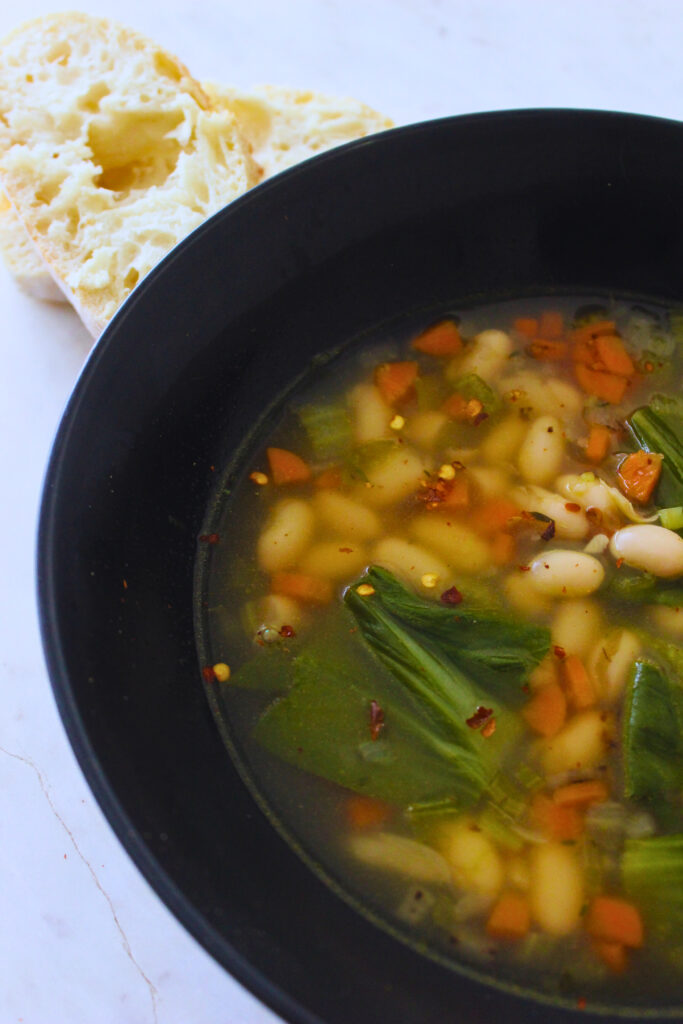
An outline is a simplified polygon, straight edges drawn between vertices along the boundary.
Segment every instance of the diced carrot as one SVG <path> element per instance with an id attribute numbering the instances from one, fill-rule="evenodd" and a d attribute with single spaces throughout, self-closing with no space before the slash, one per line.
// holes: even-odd
<path id="1" fill-rule="evenodd" d="M 491 537 L 490 547 L 492 559 L 495 564 L 500 566 L 509 563 L 514 557 L 516 550 L 516 545 L 515 538 L 509 533 L 500 531 Z"/>
<path id="2" fill-rule="evenodd" d="M 519 506 L 509 499 L 504 497 L 487 499 L 476 511 L 473 515 L 471 524 L 474 529 L 485 536 L 493 535 L 499 531 L 504 530 L 508 527 L 509 520 L 520 513 Z"/>
<path id="3" fill-rule="evenodd" d="M 531 824 L 540 829 L 547 838 L 561 842 L 572 841 L 580 837 L 584 828 L 584 817 L 577 806 L 557 804 L 551 797 L 546 794 L 537 793 L 533 798 L 530 809 Z"/>
<path id="4" fill-rule="evenodd" d="M 584 451 L 586 460 L 596 465 L 602 462 L 605 458 L 610 450 L 612 433 L 607 426 L 600 424 L 592 424 L 590 428 L 588 439 Z"/>
<path id="5" fill-rule="evenodd" d="M 554 736 L 562 728 L 566 717 L 567 703 L 565 695 L 559 684 L 555 683 L 549 683 L 537 689 L 522 711 L 522 715 L 531 729 L 535 732 L 547 738 Z"/>
<path id="6" fill-rule="evenodd" d="M 363 829 L 384 824 L 392 814 L 391 806 L 379 800 L 360 795 L 355 795 L 347 801 L 345 809 L 347 818 L 352 827 L 356 829 Z"/>
<path id="7" fill-rule="evenodd" d="M 586 807 L 591 804 L 605 802 L 609 795 L 608 787 L 603 780 L 595 779 L 572 783 L 562 786 L 555 790 L 553 794 L 553 801 L 560 806 Z"/>
<path id="8" fill-rule="evenodd" d="M 441 407 L 441 411 L 451 418 L 456 420 L 463 421 L 467 420 L 467 407 L 468 403 L 466 398 L 461 394 L 456 392 L 443 402 Z"/>
<path id="9" fill-rule="evenodd" d="M 620 898 L 604 896 L 596 896 L 591 903 L 585 917 L 585 926 L 590 936 L 599 941 L 618 943 L 630 948 L 641 948 L 643 941 L 643 926 L 640 913 L 634 905 Z"/>
<path id="10" fill-rule="evenodd" d="M 662 454 L 649 453 L 641 449 L 637 452 L 628 455 L 619 465 L 617 473 L 619 488 L 626 497 L 633 501 L 645 504 L 650 500 L 657 485 L 661 474 L 663 458 Z"/>
<path id="11" fill-rule="evenodd" d="M 291 597 L 306 603 L 320 605 L 329 603 L 333 596 L 333 589 L 330 581 L 300 573 L 278 572 L 273 575 L 271 582 L 271 589 L 273 593 Z"/>
<path id="12" fill-rule="evenodd" d="M 539 319 L 538 332 L 540 337 L 554 340 L 562 338 L 564 331 L 564 319 L 562 313 L 550 310 L 542 313 Z"/>
<path id="13" fill-rule="evenodd" d="M 273 481 L 277 485 L 282 485 L 307 482 L 311 477 L 311 471 L 308 465 L 299 456 L 292 452 L 281 448 L 269 447 L 266 452 Z"/>
<path id="14" fill-rule="evenodd" d="M 418 363 L 413 361 L 384 362 L 375 369 L 375 383 L 384 399 L 390 404 L 401 402 L 409 397 L 414 387 L 418 374 Z"/>
<path id="15" fill-rule="evenodd" d="M 438 356 L 452 356 L 458 354 L 462 348 L 462 339 L 456 323 L 451 320 L 444 320 L 423 331 L 412 343 L 412 348 L 423 353 Z"/>
<path id="16" fill-rule="evenodd" d="M 591 946 L 600 960 L 615 973 L 619 974 L 624 972 L 628 965 L 628 955 L 625 947 L 622 943 L 594 941 Z"/>
<path id="17" fill-rule="evenodd" d="M 509 891 L 503 893 L 494 904 L 486 924 L 486 930 L 489 936 L 495 939 L 512 941 L 521 939 L 529 932 L 531 918 L 529 902 L 525 896 L 520 893 Z"/>
<path id="18" fill-rule="evenodd" d="M 468 507 L 470 500 L 470 489 L 469 482 L 466 476 L 462 475 L 457 475 L 451 483 L 451 485 L 445 492 L 443 500 L 438 507 L 449 510 L 462 509 Z"/>
<path id="19" fill-rule="evenodd" d="M 575 343 L 588 342 L 592 342 L 598 337 L 602 335 L 614 335 L 616 332 L 616 325 L 614 321 L 603 320 L 589 323 L 572 331 L 572 339 Z"/>
<path id="20" fill-rule="evenodd" d="M 566 358 L 568 351 L 568 344 L 560 340 L 554 339 L 535 338 L 528 347 L 528 353 L 534 358 L 540 361 L 558 361 Z"/>
<path id="21" fill-rule="evenodd" d="M 610 335 L 605 334 L 597 336 L 594 342 L 594 349 L 598 360 L 606 370 L 619 376 L 630 377 L 635 373 L 635 367 L 631 358 L 625 348 L 622 340 L 616 334 Z"/>
<path id="22" fill-rule="evenodd" d="M 530 339 L 537 338 L 539 327 L 538 319 L 534 318 L 519 317 L 513 321 L 513 328 L 520 334 Z"/>
<path id="23" fill-rule="evenodd" d="M 333 466 L 322 471 L 314 480 L 314 484 L 317 489 L 337 489 L 341 487 L 342 483 L 342 473 L 341 468 L 337 466 Z"/>
<path id="24" fill-rule="evenodd" d="M 592 707 L 596 702 L 596 694 L 594 685 L 582 660 L 576 654 L 570 654 L 562 661 L 561 668 L 562 680 L 569 704 L 575 710 L 582 710 Z"/>
<path id="25" fill-rule="evenodd" d="M 576 362 L 574 368 L 577 380 L 583 390 L 587 393 L 612 404 L 617 404 L 622 401 L 629 382 L 627 378 L 603 371 L 592 369 L 580 362 Z"/>

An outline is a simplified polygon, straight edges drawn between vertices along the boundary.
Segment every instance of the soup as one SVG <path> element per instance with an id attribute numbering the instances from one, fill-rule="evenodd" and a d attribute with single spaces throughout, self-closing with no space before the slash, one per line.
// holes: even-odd
<path id="1" fill-rule="evenodd" d="M 204 679 L 225 738 L 263 804 L 306 859 L 365 913 L 433 957 L 578 1004 L 679 1005 L 683 956 L 683 652 L 683 465 L 680 337 L 683 320 L 657 304 L 555 299 L 498 303 L 400 325 L 372 343 L 349 348 L 286 400 L 229 477 L 200 547 Z"/>

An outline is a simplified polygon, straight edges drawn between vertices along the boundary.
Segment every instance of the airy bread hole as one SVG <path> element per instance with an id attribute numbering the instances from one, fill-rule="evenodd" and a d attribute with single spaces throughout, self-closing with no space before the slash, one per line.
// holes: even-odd
<path id="1" fill-rule="evenodd" d="M 123 283 L 125 289 L 132 290 L 139 280 L 139 272 L 133 267 L 131 267 L 126 274 Z"/>
<path id="2" fill-rule="evenodd" d="M 126 192 L 135 188 L 148 188 L 155 185 L 162 185 L 175 168 L 181 149 L 176 139 L 166 137 L 181 122 L 182 112 L 161 112 L 134 110 L 94 119 L 89 126 L 88 141 L 94 161 L 101 169 L 101 174 L 94 180 L 97 186 L 114 192 Z"/>
<path id="3" fill-rule="evenodd" d="M 92 85 L 84 95 L 80 98 L 79 103 L 80 108 L 89 112 L 98 112 L 101 100 L 110 93 L 110 89 L 103 81 Z"/>
<path id="4" fill-rule="evenodd" d="M 183 76 L 183 70 L 176 61 L 166 54 L 161 51 L 157 51 L 154 56 L 154 63 L 156 71 L 161 75 L 171 79 L 173 82 L 179 82 Z"/>
<path id="5" fill-rule="evenodd" d="M 49 205 L 58 193 L 61 182 L 54 179 L 50 181 L 47 181 L 39 188 L 35 191 L 35 200 L 41 204 Z"/>
<path id="6" fill-rule="evenodd" d="M 67 40 L 60 40 L 53 45 L 46 55 L 47 61 L 51 63 L 57 63 L 63 66 L 66 66 L 71 55 L 71 47 Z"/>

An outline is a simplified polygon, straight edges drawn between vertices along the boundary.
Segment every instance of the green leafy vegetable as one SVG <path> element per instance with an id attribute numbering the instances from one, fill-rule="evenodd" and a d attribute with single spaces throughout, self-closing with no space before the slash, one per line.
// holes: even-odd
<path id="1" fill-rule="evenodd" d="M 298 416 L 305 430 L 314 453 L 316 457 L 322 460 L 340 458 L 349 448 L 352 442 L 351 420 L 346 406 L 342 401 L 324 404 L 308 404 L 297 409 Z"/>
<path id="2" fill-rule="evenodd" d="M 629 572 L 625 568 L 612 575 L 606 587 L 607 591 L 615 598 L 620 601 L 631 604 L 638 604 L 647 603 L 677 607 L 683 604 L 683 588 L 679 581 L 672 581 L 643 572 Z"/>
<path id="3" fill-rule="evenodd" d="M 500 396 L 476 373 L 470 373 L 458 377 L 453 384 L 453 390 L 468 400 L 474 398 L 479 400 L 488 415 L 492 415 L 500 409 L 502 404 Z"/>
<path id="4" fill-rule="evenodd" d="M 633 840 L 627 840 L 622 860 L 622 876 L 626 892 L 642 908 L 647 926 L 658 933 L 662 940 L 672 939 L 680 948 L 683 931 L 683 835 L 677 834 Z M 666 944 L 663 949 L 669 951 Z"/>
<path id="5" fill-rule="evenodd" d="M 529 674 L 547 654 L 550 646 L 550 631 L 545 627 L 507 617 L 489 604 L 482 604 L 477 592 L 457 606 L 450 606 L 423 599 L 405 587 L 389 571 L 373 566 L 367 573 L 367 581 L 375 590 L 378 600 L 391 615 L 432 643 L 457 666 L 475 678 L 483 698 L 494 696 L 509 706 L 521 706 L 528 696 L 523 687 Z"/>
<path id="6" fill-rule="evenodd" d="M 671 683 L 665 674 L 658 666 L 646 661 L 636 661 L 625 697 L 623 729 L 624 783 L 626 797 L 639 801 L 646 801 L 658 807 L 677 795 L 683 782 L 683 692 L 679 686 Z"/>

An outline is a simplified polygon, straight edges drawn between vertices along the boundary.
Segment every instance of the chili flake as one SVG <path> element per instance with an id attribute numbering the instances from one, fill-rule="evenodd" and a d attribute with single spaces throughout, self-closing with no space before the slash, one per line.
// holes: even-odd
<path id="1" fill-rule="evenodd" d="M 229 667 L 226 663 L 220 662 L 213 665 L 213 672 L 216 679 L 220 682 L 226 682 L 230 677 L 231 671 Z"/>
<path id="2" fill-rule="evenodd" d="M 376 700 L 372 699 L 370 702 L 370 730 L 371 740 L 376 741 L 384 727 L 385 721 L 384 711 Z"/>
<path id="3" fill-rule="evenodd" d="M 375 593 L 375 588 L 368 584 L 360 584 L 356 589 L 356 593 L 360 596 L 364 597 L 369 596 Z"/>
<path id="4" fill-rule="evenodd" d="M 204 666 L 202 669 L 202 673 L 204 680 L 208 683 L 214 682 L 216 679 L 216 674 L 213 666 Z"/>
<path id="5" fill-rule="evenodd" d="M 211 533 L 209 534 L 204 534 L 199 536 L 199 541 L 203 543 L 214 545 L 219 543 L 220 538 L 218 533 Z"/>
<path id="6" fill-rule="evenodd" d="M 473 729 L 479 729 L 493 717 L 493 708 L 486 708 L 482 706 L 478 706 L 472 716 L 466 720 L 467 726 Z"/>
<path id="7" fill-rule="evenodd" d="M 256 484 L 260 486 L 268 485 L 269 480 L 268 476 L 264 473 L 260 471 L 255 471 L 250 474 L 249 479 Z"/>
<path id="8" fill-rule="evenodd" d="M 282 625 L 279 631 L 279 635 L 284 638 L 291 638 L 296 635 L 295 631 L 293 627 L 289 625 Z"/>
<path id="9" fill-rule="evenodd" d="M 460 604 L 463 600 L 463 596 L 455 586 L 452 586 L 440 595 L 440 600 L 443 604 L 456 606 Z"/>

